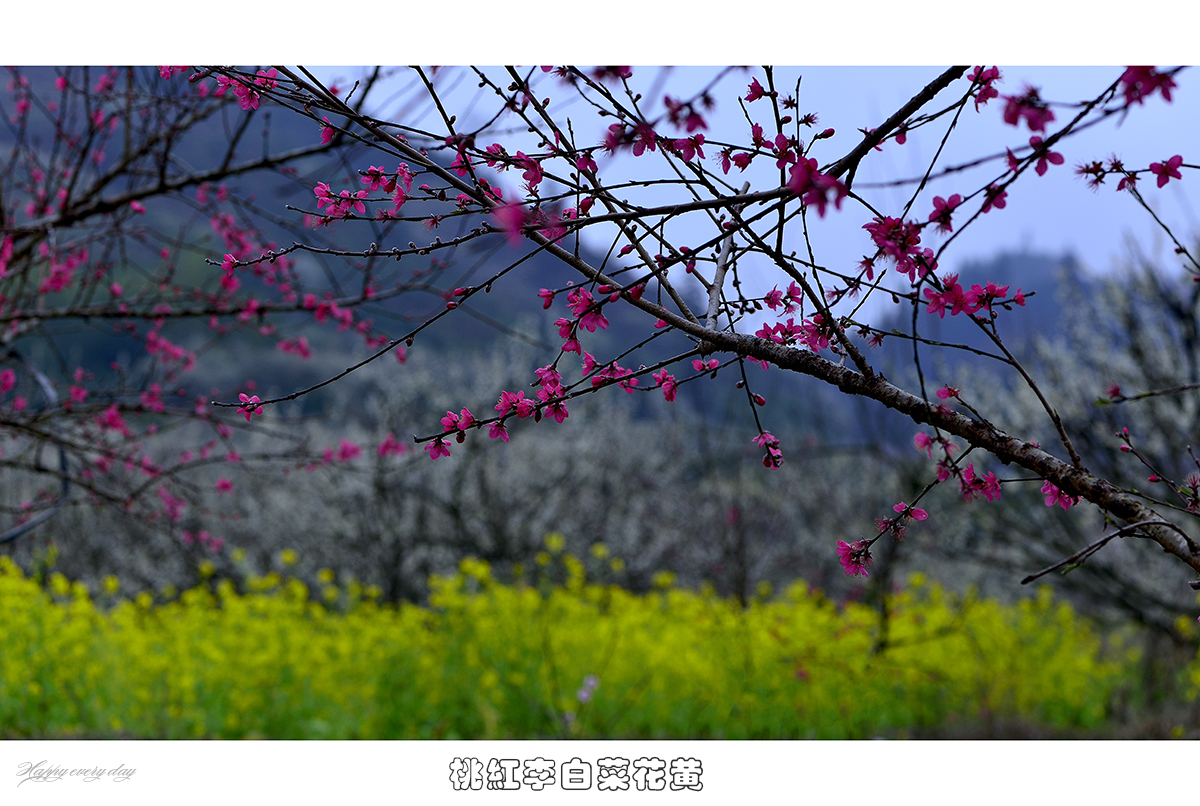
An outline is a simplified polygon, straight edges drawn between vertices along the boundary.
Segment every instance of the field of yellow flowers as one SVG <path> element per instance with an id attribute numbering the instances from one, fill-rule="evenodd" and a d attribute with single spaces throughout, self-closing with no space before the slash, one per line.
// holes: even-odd
<path id="1" fill-rule="evenodd" d="M 708 592 L 676 589 L 668 573 L 644 596 L 586 579 L 583 561 L 554 550 L 542 553 L 528 576 L 519 569 L 511 582 L 498 581 L 484 562 L 466 559 L 455 576 L 433 578 L 429 605 L 380 605 L 378 588 L 334 583 L 334 572 L 322 570 L 315 588 L 275 573 L 235 581 L 210 578 L 192 590 L 145 592 L 124 599 L 113 577 L 96 593 L 53 573 L 40 585 L 0 556 L 0 735 L 7 737 L 289 738 L 854 738 L 913 735 L 950 721 L 1001 718 L 1054 727 L 1087 729 L 1104 723 L 1114 691 L 1127 679 L 1138 654 L 1115 639 L 1102 640 L 1090 625 L 1044 588 L 1036 598 L 1011 605 L 954 595 L 916 575 L 889 603 L 886 650 L 880 651 L 880 613 L 862 604 L 836 604 L 799 582 L 777 596 L 766 590 L 746 607 Z"/>

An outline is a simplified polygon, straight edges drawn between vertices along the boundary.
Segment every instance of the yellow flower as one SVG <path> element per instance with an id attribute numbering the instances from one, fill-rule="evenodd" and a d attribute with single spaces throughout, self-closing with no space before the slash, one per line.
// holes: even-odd
<path id="1" fill-rule="evenodd" d="M 565 547 L 565 536 L 557 532 L 553 532 L 545 535 L 544 543 L 547 549 L 552 553 L 557 553 L 562 551 Z"/>
<path id="2" fill-rule="evenodd" d="M 607 546 L 602 543 L 596 543 L 591 546 L 590 552 L 593 557 L 599 560 L 605 559 L 609 554 L 609 550 Z"/>
<path id="3" fill-rule="evenodd" d="M 297 553 L 289 548 L 281 551 L 279 557 L 280 562 L 285 566 L 292 566 L 297 562 L 298 558 Z"/>

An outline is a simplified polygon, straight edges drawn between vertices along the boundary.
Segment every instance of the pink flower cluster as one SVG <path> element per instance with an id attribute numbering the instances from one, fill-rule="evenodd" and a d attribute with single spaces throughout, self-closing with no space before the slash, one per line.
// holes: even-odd
<path id="1" fill-rule="evenodd" d="M 678 384 L 674 376 L 664 368 L 659 371 L 652 374 L 652 378 L 657 382 L 657 388 L 662 388 L 665 400 L 669 402 L 674 402 L 677 394 Z"/>
<path id="2" fill-rule="evenodd" d="M 125 436 L 130 434 L 126 424 L 119 412 L 118 406 L 114 403 L 101 414 L 94 419 L 101 428 L 118 432 Z M 3 386 L 2 378 L 0 381 L 0 390 L 7 391 Z"/>
<path id="3" fill-rule="evenodd" d="M 792 317 L 784 323 L 777 323 L 773 325 L 764 324 L 754 335 L 760 338 L 767 339 L 786 346 L 799 342 L 807 346 L 814 352 L 828 348 L 831 341 L 832 330 L 825 324 L 822 314 L 816 314 L 810 319 L 803 319 L 798 325 Z"/>
<path id="4" fill-rule="evenodd" d="M 163 505 L 164 514 L 173 522 L 177 522 L 182 518 L 182 514 L 188 503 L 184 499 L 173 496 L 165 487 L 159 487 L 157 493 Z"/>
<path id="5" fill-rule="evenodd" d="M 1050 507 L 1057 505 L 1061 506 L 1064 510 L 1068 509 L 1078 503 L 1078 498 L 1067 494 L 1062 491 L 1055 485 L 1047 480 L 1042 486 L 1041 491 L 1045 496 L 1045 506 Z"/>
<path id="6" fill-rule="evenodd" d="M 537 396 L 544 406 L 546 414 L 560 424 L 570 415 L 562 398 L 565 392 L 561 384 L 562 376 L 551 364 L 535 371 L 538 376 L 540 385 Z M 534 412 L 535 421 L 540 420 L 541 410 Z"/>
<path id="7" fill-rule="evenodd" d="M 344 190 L 335 196 L 327 183 L 319 182 L 314 189 L 318 209 L 324 209 L 327 215 L 332 218 L 348 218 L 353 212 L 362 215 L 367 211 L 362 200 L 368 196 L 368 190 L 355 191 L 352 195 L 349 190 Z"/>
<path id="8" fill-rule="evenodd" d="M 608 320 L 602 315 L 600 306 L 604 303 L 595 303 L 591 292 L 585 288 L 579 287 L 568 292 L 568 306 L 578 319 L 579 325 L 589 332 L 595 332 L 597 328 L 603 330 L 608 328 Z"/>
<path id="9" fill-rule="evenodd" d="M 1158 91 L 1169 104 L 1172 100 L 1171 92 L 1177 85 L 1169 75 L 1159 73 L 1154 66 L 1129 66 L 1119 79 L 1126 104 L 1143 104 L 1145 99 Z"/>
<path id="10" fill-rule="evenodd" d="M 793 314 L 800 306 L 803 299 L 803 291 L 795 282 L 791 282 L 786 292 L 781 292 L 777 286 L 763 298 L 763 302 L 773 311 L 777 311 L 782 308 L 784 314 Z"/>
<path id="11" fill-rule="evenodd" d="M 796 164 L 791 167 L 786 187 L 799 197 L 806 206 L 816 206 L 820 217 L 824 217 L 828 203 L 832 200 L 836 209 L 840 209 L 842 201 L 847 195 L 848 191 L 844 184 L 835 178 L 826 175 L 817 170 L 818 164 L 816 160 L 800 157 Z"/>
<path id="12" fill-rule="evenodd" d="M 994 474 L 990 472 L 982 476 L 977 475 L 973 467 L 973 463 L 969 463 L 960 478 L 960 491 L 964 502 L 980 497 L 990 502 L 998 501 L 1001 494 L 1000 482 Z"/>
<path id="13" fill-rule="evenodd" d="M 181 537 L 184 543 L 188 545 L 198 544 L 206 547 L 211 551 L 215 553 L 220 551 L 224 545 L 225 541 L 222 537 L 212 535 L 206 530 L 202 530 L 194 535 L 188 531 L 183 531 Z"/>
<path id="14" fill-rule="evenodd" d="M 1003 113 L 1004 123 L 1014 126 L 1019 126 L 1021 120 L 1024 120 L 1032 132 L 1041 132 L 1045 130 L 1046 125 L 1055 120 L 1055 115 L 1041 99 L 1037 88 L 1026 85 L 1022 95 L 1004 96 L 1006 103 Z"/>
<path id="15" fill-rule="evenodd" d="M 597 371 L 598 363 L 591 354 L 584 351 L 583 356 L 584 360 L 582 370 L 585 376 L 591 374 L 591 385 L 595 388 L 601 386 L 610 381 L 616 381 L 627 393 L 632 394 L 639 381 L 637 377 L 632 377 L 633 371 L 626 368 L 622 368 L 614 361 Z M 539 378 L 542 370 L 539 370 Z"/>
<path id="16" fill-rule="evenodd" d="M 394 455 L 403 455 L 407 449 L 405 445 L 395 438 L 393 433 L 389 432 L 385 440 L 378 446 L 377 450 L 378 456 L 383 457 Z"/>
<path id="17" fill-rule="evenodd" d="M 967 76 L 968 80 L 978 83 L 979 87 L 976 91 L 974 101 L 976 112 L 980 106 L 986 104 L 990 99 L 998 97 L 999 93 L 992 85 L 1001 79 L 1001 74 L 998 68 L 994 66 L 986 69 L 981 66 L 976 66 L 972 72 Z"/>
<path id="18" fill-rule="evenodd" d="M 876 217 L 869 223 L 863 226 L 869 233 L 882 255 L 894 261 L 899 272 L 907 275 L 912 283 L 937 268 L 932 249 L 918 247 L 921 241 L 920 226 L 916 223 L 887 216 Z M 873 274 L 868 267 L 868 279 L 873 279 Z"/>
<path id="19" fill-rule="evenodd" d="M 1006 297 L 1010 286 L 997 286 L 990 280 L 986 285 L 974 284 L 965 292 L 959 283 L 957 274 L 947 274 L 942 279 L 943 291 L 939 292 L 928 288 L 922 292 L 928 301 L 927 313 L 936 313 L 943 319 L 948 307 L 952 316 L 962 313 L 973 314 L 985 308 L 990 311 L 993 303 Z M 1025 306 L 1025 297 L 1019 288 L 1011 301 L 1020 306 Z"/>
<path id="20" fill-rule="evenodd" d="M 853 543 L 839 540 L 837 544 L 837 554 L 846 574 L 853 576 L 861 575 L 865 577 L 869 576 L 867 569 L 873 560 L 869 547 L 868 541 L 864 539 Z"/>
<path id="21" fill-rule="evenodd" d="M 751 441 L 767 450 L 763 457 L 762 462 L 765 467 L 772 469 L 778 469 L 784 462 L 779 440 L 769 432 L 763 431 Z"/>
<path id="22" fill-rule="evenodd" d="M 296 355 L 305 360 L 311 358 L 311 350 L 306 336 L 301 335 L 300 337 L 293 339 L 283 339 L 278 344 L 278 349 L 283 352 Z"/>
<path id="23" fill-rule="evenodd" d="M 259 70 L 252 85 L 222 75 L 217 77 L 218 88 L 213 95 L 217 97 L 223 96 L 226 90 L 232 89 L 242 109 L 247 111 L 258 109 L 261 92 L 277 87 L 277 71 L 274 67 L 266 71 Z"/>
<path id="24" fill-rule="evenodd" d="M 441 419 L 441 423 L 445 432 L 451 432 L 455 433 L 456 441 L 461 444 L 465 438 L 465 431 L 470 427 L 475 424 L 476 420 L 468 409 L 464 407 L 458 414 L 448 410 L 446 416 Z"/>
<path id="25" fill-rule="evenodd" d="M 700 113 L 696 111 L 692 104 L 678 101 L 668 96 L 664 96 L 664 104 L 667 108 L 669 121 L 676 127 L 685 128 L 687 133 L 691 134 L 698 129 L 708 129 L 707 125 Z"/>

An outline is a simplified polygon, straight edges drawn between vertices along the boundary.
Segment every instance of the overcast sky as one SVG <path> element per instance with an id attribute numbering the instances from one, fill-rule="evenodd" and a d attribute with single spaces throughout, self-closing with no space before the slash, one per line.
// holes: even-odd
<path id="1" fill-rule="evenodd" d="M 1030 171 L 1010 189 L 1007 207 L 980 217 L 953 243 L 942 264 L 942 271 L 957 270 L 965 261 L 989 259 L 1002 251 L 1026 250 L 1057 255 L 1071 253 L 1092 271 L 1108 271 L 1126 256 L 1132 242 L 1167 268 L 1180 265 L 1160 227 L 1127 193 L 1119 193 L 1112 178 L 1094 192 L 1075 173 L 1075 165 L 1118 155 L 1133 169 L 1182 153 L 1188 163 L 1200 163 L 1193 149 L 1200 126 L 1200 80 L 1192 70 L 1179 74 L 1172 104 L 1156 95 L 1122 121 L 1118 115 L 1056 147 L 1066 160 L 1039 178 Z M 798 112 L 819 115 L 817 131 L 832 126 L 838 135 L 817 145 L 811 153 L 822 165 L 840 157 L 862 138 L 857 129 L 876 126 L 945 69 L 940 67 L 812 67 L 777 69 L 776 87 L 790 87 L 802 76 Z M 922 176 L 947 127 L 943 122 L 913 133 L 904 146 L 891 142 L 862 162 L 853 187 L 886 214 L 900 215 L 911 189 L 871 189 L 871 183 Z M 1024 125 L 1017 129 L 1002 122 L 1003 99 L 994 99 L 978 112 L 968 106 L 937 165 L 944 167 L 1026 146 L 1030 133 Z M 1002 67 L 1001 94 L 1019 94 L 1027 83 L 1040 88 L 1043 100 L 1074 103 L 1095 98 L 1121 74 L 1122 67 Z M 810 229 L 819 263 L 847 271 L 874 248 L 862 226 L 872 214 L 851 201 L 822 221 L 811 215 Z M 1154 211 L 1190 246 L 1199 230 L 1196 212 L 1200 207 L 1200 172 L 1184 170 L 1184 178 L 1159 189 L 1147 174 L 1139 186 Z M 729 75 L 714 93 L 719 106 L 708 118 L 710 139 L 746 143 L 749 129 L 735 98 L 745 95 L 750 78 L 764 76 L 760 67 Z M 686 98 L 708 82 L 718 69 L 637 67 L 634 78 L 644 89 L 657 88 L 644 112 L 660 113 L 662 94 Z M 932 210 L 932 197 L 972 192 L 1005 172 L 1004 159 L 995 159 L 983 167 L 932 182 L 919 197 L 908 217 L 924 220 Z M 606 124 L 582 104 L 565 104 L 570 91 L 556 86 L 552 76 L 538 75 L 559 114 L 571 117 L 580 143 L 600 143 Z M 597 159 L 605 179 L 669 176 L 657 155 Z M 452 111 L 470 108 L 476 91 L 474 79 L 457 81 L 452 67 L 438 77 L 450 91 Z M 759 159 L 764 171 L 747 171 L 756 191 L 779 184 L 772 161 Z M 698 243 L 712 235 L 708 228 L 673 233 L 677 244 Z M 487 95 L 474 108 L 474 117 L 490 116 L 496 105 Z M 747 109 L 764 124 L 771 117 L 764 101 Z M 1069 120 L 1070 110 L 1058 109 L 1050 131 Z M 924 243 L 935 247 L 944 239 L 928 227 Z M 951 100 L 962 90 L 955 84 L 931 108 Z M 436 122 L 409 116 L 404 121 L 438 130 Z M 510 171 L 504 178 L 512 195 L 520 178 Z M 325 75 L 351 76 L 350 68 L 330 68 Z M 676 195 L 658 197 L 664 203 L 681 198 Z M 730 180 L 742 180 L 734 167 Z"/>
<path id="2" fill-rule="evenodd" d="M 5 12 L 11 30 L 43 31 L 46 35 L 18 37 L 6 43 L 6 62 L 19 64 L 90 63 L 203 63 L 250 64 L 300 61 L 311 64 L 438 63 L 627 63 L 638 64 L 809 63 L 832 65 L 926 63 L 999 64 L 1004 72 L 1003 93 L 1018 93 L 1026 81 L 1041 88 L 1044 99 L 1071 102 L 1094 96 L 1120 74 L 1120 67 L 1065 67 L 1071 64 L 1193 62 L 1200 10 L 1149 0 L 1139 4 L 1126 31 L 1117 18 L 1091 20 L 1066 0 L 1043 0 L 1035 13 L 1016 18 L 985 4 L 967 5 L 938 0 L 921 4 L 921 13 L 906 14 L 884 0 L 861 0 L 849 17 L 843 4 L 801 6 L 780 0 L 763 0 L 745 8 L 676 4 L 641 4 L 635 7 L 566 3 L 509 8 L 480 0 L 459 0 L 440 9 L 380 11 L 370 7 L 332 27 L 323 23 L 335 11 L 326 5 L 297 1 L 284 13 L 270 4 L 237 7 L 236 13 L 213 14 L 187 7 L 120 1 L 62 16 L 43 5 L 21 4 Z M 1074 175 L 1074 165 L 1116 153 L 1136 168 L 1181 153 L 1189 163 L 1200 164 L 1200 154 L 1191 151 L 1200 127 L 1200 78 L 1184 71 L 1172 105 L 1156 96 L 1119 126 L 1113 120 L 1061 146 L 1066 162 L 1043 177 L 1023 178 L 1010 193 L 1008 208 L 982 217 L 947 253 L 944 270 L 1015 247 L 1053 253 L 1073 252 L 1088 268 L 1105 271 L 1124 255 L 1128 236 L 1166 264 L 1174 259 L 1151 218 L 1110 182 L 1094 194 Z M 839 134 L 814 154 L 823 165 L 852 147 L 859 127 L 874 126 L 944 68 L 874 67 L 805 67 L 800 104 Z M 993 102 L 980 115 L 968 112 L 941 163 L 950 164 L 1026 143 L 1030 132 L 1001 124 L 1001 103 Z M 892 144 L 862 164 L 855 189 L 865 194 L 869 182 L 919 174 L 936 148 L 936 131 L 915 133 L 903 147 Z M 850 205 L 814 231 L 822 261 L 831 265 L 857 261 L 869 248 L 864 209 Z M 1190 239 L 1200 230 L 1200 172 L 1185 171 L 1183 180 L 1160 190 L 1143 181 L 1145 196 L 1167 222 Z M 749 74 L 731 77 L 716 95 L 722 103 L 712 120 L 714 140 L 730 125 L 729 139 L 746 139 L 734 97 L 744 93 Z M 910 215 L 927 217 L 933 196 L 973 190 L 1002 171 L 994 162 L 977 176 L 961 175 L 929 187 Z M 703 81 L 712 68 L 676 70 L 667 87 L 674 89 Z M 900 195 L 886 191 L 872 196 L 887 212 L 898 213 Z M 635 75 L 651 84 L 658 71 L 642 66 Z M 121 26 L 120 48 L 102 33 Z M 604 126 L 593 118 L 594 138 L 598 142 Z M 1043 63 L 1056 67 L 1007 67 Z"/>

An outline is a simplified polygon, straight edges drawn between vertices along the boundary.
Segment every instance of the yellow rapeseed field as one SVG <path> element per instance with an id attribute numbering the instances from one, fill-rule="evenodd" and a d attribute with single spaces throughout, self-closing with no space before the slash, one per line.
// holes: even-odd
<path id="1" fill-rule="evenodd" d="M 0 735 L 11 737 L 527 738 L 533 737 L 724 738 L 852 738 L 897 735 L 954 722 L 1001 718 L 1057 727 L 1091 727 L 1103 724 L 1111 697 L 1138 658 L 1117 640 L 1103 641 L 1089 624 L 1043 588 L 1036 598 L 1011 605 L 952 594 L 916 575 L 890 600 L 886 649 L 880 652 L 881 614 L 864 604 L 838 604 L 798 582 L 776 597 L 766 590 L 745 608 L 710 591 L 678 590 L 669 574 L 659 576 L 654 592 L 639 594 L 585 579 L 584 564 L 550 540 L 527 580 L 497 581 L 486 563 L 468 558 L 453 577 L 434 577 L 428 606 L 379 604 L 380 590 L 351 581 L 338 587 L 333 571 L 322 570 L 315 591 L 298 579 L 271 574 L 235 581 L 210 577 L 192 590 L 147 592 L 125 599 L 111 577 L 93 597 L 83 586 L 52 573 L 41 587 L 7 558 L 0 558 Z M 618 563 L 596 548 L 591 559 Z"/>

